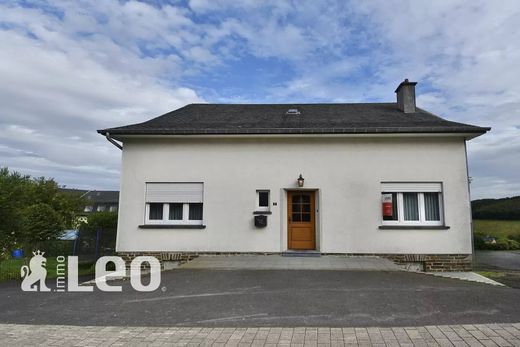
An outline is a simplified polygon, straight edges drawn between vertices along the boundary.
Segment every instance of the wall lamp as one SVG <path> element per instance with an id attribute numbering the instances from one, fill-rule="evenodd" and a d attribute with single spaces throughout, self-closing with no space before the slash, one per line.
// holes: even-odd
<path id="1" fill-rule="evenodd" d="M 298 185 L 299 187 L 303 187 L 304 185 L 304 179 L 301 174 L 300 174 L 297 180 Z"/>

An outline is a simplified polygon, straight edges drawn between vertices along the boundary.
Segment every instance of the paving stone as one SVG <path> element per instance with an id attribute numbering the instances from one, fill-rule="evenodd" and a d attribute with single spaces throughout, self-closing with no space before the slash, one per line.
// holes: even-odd
<path id="1" fill-rule="evenodd" d="M 174 327 L 170 328 L 65 326 L 0 324 L 0 345 L 19 346 L 35 345 L 46 346 L 143 346 L 206 347 L 317 347 L 380 346 L 393 347 L 416 346 L 520 346 L 520 324 L 489 324 L 383 328 L 374 327 L 362 328 L 329 328 L 325 327 L 313 328 L 196 328 Z"/>

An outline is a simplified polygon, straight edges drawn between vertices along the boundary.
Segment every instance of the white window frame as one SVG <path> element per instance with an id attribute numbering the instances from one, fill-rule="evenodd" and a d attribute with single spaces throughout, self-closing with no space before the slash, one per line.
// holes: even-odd
<path id="1" fill-rule="evenodd" d="M 189 203 L 183 203 L 183 220 L 170 220 L 169 217 L 170 208 L 170 204 L 174 203 L 158 203 L 163 205 L 163 219 L 159 220 L 151 219 L 149 218 L 150 214 L 150 203 L 146 203 L 145 214 L 145 224 L 160 225 L 202 225 L 204 220 L 189 220 Z M 203 208 L 204 212 L 204 204 L 202 202 Z"/>
<path id="2" fill-rule="evenodd" d="M 262 212 L 269 212 L 270 210 L 271 197 L 270 190 L 266 189 L 261 189 L 256 191 L 256 202 L 255 211 Z M 260 193 L 262 193 L 263 192 L 268 194 L 268 202 L 267 206 L 260 206 Z"/>
<path id="3" fill-rule="evenodd" d="M 145 225 L 204 225 L 204 182 L 146 182 L 145 195 Z M 203 215 L 203 219 L 199 220 L 189 220 L 189 204 L 202 203 Z M 183 216 L 182 220 L 169 220 L 170 208 L 170 204 L 183 204 Z M 162 204 L 163 210 L 163 215 L 161 220 L 154 220 L 150 219 L 150 203 Z M 180 194 L 172 194 L 172 190 L 179 192 L 179 187 L 181 187 Z M 148 187 L 154 188 L 150 197 Z M 197 195 L 192 194 L 198 191 Z M 195 188 L 200 185 L 200 189 Z"/>
<path id="4" fill-rule="evenodd" d="M 384 220 L 381 213 L 381 219 L 382 225 L 405 226 L 444 226 L 444 209 L 442 185 L 438 184 L 441 188 L 438 190 L 433 189 L 432 191 L 410 191 L 407 189 L 402 189 L 405 191 L 397 191 L 394 189 L 385 189 L 385 185 L 382 186 L 382 193 L 396 193 L 397 197 L 397 202 L 398 220 Z M 419 220 L 415 221 L 410 221 L 404 220 L 404 214 L 403 193 L 418 193 L 418 204 Z M 436 221 L 429 221 L 425 220 L 426 214 L 424 199 L 424 193 L 438 193 L 439 213 L 440 220 Z M 414 185 L 420 187 L 422 183 L 409 183 L 410 186 Z M 396 183 L 396 185 L 406 187 L 407 183 Z M 433 185 L 436 183 L 424 183 L 425 188 L 429 185 Z M 391 182 L 387 187 L 392 184 Z"/>

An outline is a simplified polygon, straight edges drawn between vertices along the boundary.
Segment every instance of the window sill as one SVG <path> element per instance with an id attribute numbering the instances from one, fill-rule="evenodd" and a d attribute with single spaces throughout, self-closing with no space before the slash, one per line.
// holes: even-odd
<path id="1" fill-rule="evenodd" d="M 270 211 L 254 211 L 253 214 L 256 215 L 260 215 L 267 214 L 265 215 L 270 215 L 273 213 Z"/>
<path id="2" fill-rule="evenodd" d="M 178 225 L 158 224 L 146 224 L 137 226 L 141 229 L 205 229 L 207 225 Z"/>
<path id="3" fill-rule="evenodd" d="M 439 225 L 414 225 L 416 226 L 410 225 L 381 225 L 378 229 L 385 230 L 446 230 L 451 228 L 449 226 Z"/>

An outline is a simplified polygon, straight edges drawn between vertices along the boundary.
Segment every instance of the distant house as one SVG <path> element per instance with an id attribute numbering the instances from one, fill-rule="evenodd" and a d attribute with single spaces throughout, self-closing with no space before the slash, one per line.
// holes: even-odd
<path id="1" fill-rule="evenodd" d="M 491 129 L 446 120 L 416 106 L 415 83 L 405 80 L 396 88 L 397 102 L 338 104 L 191 104 L 143 123 L 97 131 L 122 150 L 121 199 L 118 228 L 117 252 L 128 257 L 149 254 L 171 260 L 203 253 L 253 253 L 318 252 L 324 254 L 380 255 L 401 263 L 420 263 L 428 271 L 469 270 L 472 262 L 472 242 L 466 142 Z"/>
<path id="2" fill-rule="evenodd" d="M 118 212 L 119 196 L 119 191 L 91 190 L 82 190 L 78 189 L 62 188 L 61 190 L 65 192 L 75 194 L 80 197 L 85 198 L 87 202 L 80 212 L 78 218 L 78 222 L 87 222 L 89 214 L 96 212 L 102 212 L 106 211 L 113 212 Z"/>
<path id="3" fill-rule="evenodd" d="M 87 214 L 94 212 L 102 212 L 106 211 L 113 212 L 118 212 L 119 196 L 119 191 L 101 191 L 93 190 L 91 191 L 87 191 L 83 196 L 90 202 L 85 207 L 83 212 Z"/>

